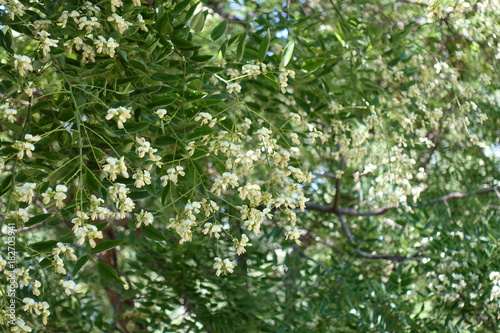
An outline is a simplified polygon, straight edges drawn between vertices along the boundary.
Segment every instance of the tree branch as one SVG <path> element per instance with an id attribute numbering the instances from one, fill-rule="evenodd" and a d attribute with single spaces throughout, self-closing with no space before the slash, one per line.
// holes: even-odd
<path id="1" fill-rule="evenodd" d="M 233 15 L 227 13 L 223 11 L 222 7 L 225 4 L 217 1 L 207 1 L 206 6 L 212 10 L 214 12 L 223 18 L 230 22 L 238 24 L 246 28 L 248 28 L 248 23 L 244 21 L 239 19 Z"/>
<path id="2" fill-rule="evenodd" d="M 344 208 L 340 207 L 336 208 L 329 205 L 325 205 L 313 203 L 306 203 L 306 210 L 317 211 L 339 214 L 347 216 L 373 216 L 382 215 L 387 212 L 402 207 L 395 205 L 382 207 L 374 210 L 359 210 L 348 208 Z M 432 199 L 427 202 L 417 203 L 410 206 L 416 208 L 421 206 L 425 206 L 439 202 L 445 202 L 454 199 L 466 198 L 475 195 L 480 195 L 495 192 L 500 196 L 500 187 L 496 186 L 497 187 L 492 187 L 475 191 L 471 193 L 461 192 L 452 192 L 441 197 Z"/>
<path id="3" fill-rule="evenodd" d="M 357 248 L 352 250 L 353 252 L 365 258 L 371 259 L 386 260 L 400 262 L 404 262 L 410 260 L 417 260 L 418 262 L 420 256 L 422 252 L 426 250 L 426 247 L 420 250 L 410 256 L 404 256 L 388 254 L 371 254 Z M 358 245 L 353 235 L 342 214 L 337 214 L 339 218 L 342 228 L 349 242 L 353 245 Z"/>

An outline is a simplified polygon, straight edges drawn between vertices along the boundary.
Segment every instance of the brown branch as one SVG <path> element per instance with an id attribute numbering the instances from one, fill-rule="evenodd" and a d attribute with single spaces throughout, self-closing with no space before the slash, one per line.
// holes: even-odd
<path id="1" fill-rule="evenodd" d="M 223 18 L 230 22 L 238 24 L 242 26 L 246 29 L 248 28 L 249 24 L 246 22 L 237 18 L 235 16 L 225 12 L 222 8 L 224 4 L 223 2 L 213 1 L 207 1 L 206 6 L 208 7 L 214 12 Z"/>
<path id="2" fill-rule="evenodd" d="M 415 5 L 427 8 L 428 6 L 428 5 L 424 3 L 418 2 L 407 0 L 399 0 L 398 2 L 409 4 Z"/>
<path id="3" fill-rule="evenodd" d="M 395 205 L 382 207 L 374 210 L 359 210 L 348 208 L 344 208 L 340 207 L 336 208 L 329 205 L 325 205 L 313 203 L 306 203 L 306 210 L 317 211 L 344 215 L 347 216 L 373 216 L 382 215 L 387 212 L 402 207 Z M 417 203 L 410 206 L 416 208 L 421 206 L 425 206 L 439 202 L 445 202 L 454 199 L 466 198 L 475 195 L 481 195 L 494 192 L 500 192 L 500 187 L 496 186 L 497 187 L 492 187 L 475 191 L 471 193 L 461 192 L 453 192 L 438 198 L 431 199 L 427 202 Z"/>
<path id="4" fill-rule="evenodd" d="M 417 260 L 418 262 L 420 256 L 422 252 L 426 250 L 426 248 L 420 250 L 410 256 L 404 256 L 388 254 L 371 254 L 367 252 L 363 251 L 358 248 L 354 249 L 353 248 L 353 252 L 365 258 L 371 259 L 386 260 L 399 262 L 403 262 L 411 260 Z M 342 214 L 337 214 L 343 230 L 349 242 L 353 245 L 358 245 L 353 235 Z"/>

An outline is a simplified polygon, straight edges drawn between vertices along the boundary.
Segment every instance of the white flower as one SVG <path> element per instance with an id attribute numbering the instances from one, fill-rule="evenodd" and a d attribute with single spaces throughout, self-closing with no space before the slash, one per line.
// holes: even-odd
<path id="1" fill-rule="evenodd" d="M 22 319 L 18 318 L 17 320 L 16 318 L 15 325 L 9 330 L 12 332 L 20 332 L 18 333 L 32 332 L 32 328 L 25 323 Z"/>
<path id="2" fill-rule="evenodd" d="M 120 46 L 119 45 L 116 41 L 116 40 L 111 37 L 109 37 L 107 41 L 103 36 L 98 36 L 98 39 L 94 39 L 94 43 L 97 49 L 97 53 L 102 53 L 108 55 L 112 58 L 115 54 L 115 49 Z"/>
<path id="3" fill-rule="evenodd" d="M 10 122 L 13 123 L 16 121 L 17 110 L 9 108 L 9 105 L 7 104 L 2 104 L 4 105 L 0 105 L 0 119 L 8 119 L 6 120 Z"/>
<path id="4" fill-rule="evenodd" d="M 155 114 L 161 119 L 162 119 L 166 116 L 167 112 L 166 109 L 159 109 L 155 111 Z"/>
<path id="5" fill-rule="evenodd" d="M 201 112 L 195 117 L 195 121 L 201 121 L 201 125 L 208 124 L 209 127 L 213 127 L 216 124 L 217 118 L 213 118 L 211 114 L 205 112 Z"/>
<path id="6" fill-rule="evenodd" d="M 41 287 L 41 282 L 37 280 L 36 280 L 32 286 L 33 288 L 32 292 L 34 296 L 39 296 L 41 293 L 39 288 Z"/>
<path id="7" fill-rule="evenodd" d="M 304 230 L 293 227 L 287 226 L 286 228 L 285 235 L 286 239 L 294 240 L 296 243 L 296 244 L 300 245 L 301 243 L 302 242 L 298 239 L 306 232 Z"/>
<path id="8" fill-rule="evenodd" d="M 240 255 L 246 252 L 246 251 L 245 247 L 250 246 L 254 245 L 253 244 L 248 242 L 249 240 L 248 236 L 247 236 L 244 234 L 243 234 L 240 241 L 239 241 L 236 239 L 233 240 L 234 246 L 236 249 L 237 256 L 238 255 Z"/>
<path id="9" fill-rule="evenodd" d="M 42 49 L 44 56 L 48 54 L 50 52 L 50 48 L 53 47 L 57 47 L 58 40 L 48 38 L 51 34 L 44 30 L 42 30 L 35 35 L 40 39 L 41 43 Z"/>
<path id="10" fill-rule="evenodd" d="M 237 83 L 230 83 L 226 85 L 226 90 L 227 88 L 228 93 L 234 93 L 232 92 L 239 93 L 241 92 L 241 86 Z"/>
<path id="11" fill-rule="evenodd" d="M 141 14 L 138 14 L 137 17 L 137 21 L 139 24 L 139 28 L 144 31 L 147 32 L 148 30 L 147 25 L 146 27 L 145 22 Z"/>
<path id="12" fill-rule="evenodd" d="M 116 12 L 116 8 L 119 7 L 123 6 L 123 2 L 120 0 L 111 0 L 111 10 L 114 14 Z"/>
<path id="13" fill-rule="evenodd" d="M 239 193 L 240 192 L 239 196 L 242 200 L 249 199 L 252 206 L 258 206 L 260 203 L 262 198 L 262 194 L 260 186 L 256 184 L 247 184 L 243 187 L 238 188 Z"/>
<path id="14" fill-rule="evenodd" d="M 108 157 L 106 160 L 107 164 L 104 165 L 102 169 L 106 174 L 108 174 L 111 181 L 115 181 L 117 176 L 117 174 L 121 174 L 124 178 L 128 178 L 129 176 L 126 165 L 125 166 L 124 156 L 123 156 L 119 159 L 112 157 Z"/>
<path id="15" fill-rule="evenodd" d="M 25 184 L 16 190 L 16 192 L 19 197 L 19 201 L 24 202 L 25 202 L 29 205 L 32 201 L 35 194 L 34 191 L 37 185 L 34 183 L 25 183 Z"/>
<path id="16" fill-rule="evenodd" d="M 23 208 L 20 208 L 16 211 L 10 211 L 9 215 L 13 218 L 16 219 L 20 220 L 25 223 L 26 222 L 28 222 L 30 217 L 29 216 L 27 209 Z"/>
<path id="17" fill-rule="evenodd" d="M 67 193 L 68 189 L 65 185 L 57 185 L 56 188 L 54 196 L 55 204 L 57 208 L 62 208 L 64 204 L 63 201 L 64 200 L 67 198 L 66 191 Z"/>
<path id="18" fill-rule="evenodd" d="M 213 236 L 212 235 L 217 239 L 221 238 L 219 233 L 222 231 L 222 226 L 221 224 L 205 223 L 204 226 L 204 228 L 202 232 L 204 234 L 209 234 L 209 236 Z"/>
<path id="19" fill-rule="evenodd" d="M 132 23 L 129 22 L 124 19 L 120 16 L 115 13 L 116 14 L 112 14 L 107 20 L 114 23 L 120 34 L 121 34 L 131 26 L 132 26 Z"/>
<path id="20" fill-rule="evenodd" d="M 26 72 L 29 71 L 33 71 L 33 68 L 31 62 L 31 58 L 28 57 L 23 55 L 19 55 L 15 54 L 14 57 L 14 66 L 21 76 L 25 76 Z"/>
<path id="21" fill-rule="evenodd" d="M 133 174 L 132 178 L 136 180 L 134 184 L 134 185 L 136 188 L 140 188 L 146 185 L 152 184 L 151 183 L 151 176 L 149 172 L 150 171 L 144 170 L 145 171 L 137 170 L 135 174 Z"/>
<path id="22" fill-rule="evenodd" d="M 56 273 L 62 274 L 66 274 L 66 271 L 64 267 L 64 264 L 61 258 L 57 255 L 55 255 L 53 259 L 54 259 L 53 264 L 53 265 L 55 269 Z"/>
<path id="23" fill-rule="evenodd" d="M 65 280 L 60 280 L 59 282 L 65 290 L 65 294 L 69 296 L 73 292 L 77 292 L 77 293 L 81 291 L 81 287 L 78 285 L 72 280 L 64 281 Z"/>
<path id="24" fill-rule="evenodd" d="M 226 274 L 229 273 L 233 273 L 233 270 L 235 266 L 230 260 L 226 258 L 227 259 L 222 260 L 221 258 L 217 257 L 214 260 L 213 268 L 216 270 L 216 274 L 218 277 L 222 273 Z"/>
<path id="25" fill-rule="evenodd" d="M 107 111 L 106 120 L 111 120 L 112 118 L 116 119 L 118 128 L 121 129 L 125 128 L 124 127 L 123 123 L 124 124 L 127 120 L 131 118 L 131 108 L 120 107 L 116 108 L 112 108 Z"/>
<path id="26" fill-rule="evenodd" d="M 184 176 L 185 174 L 183 170 L 185 169 L 181 166 L 176 166 L 175 168 L 171 168 L 167 169 L 167 175 L 160 177 L 160 180 L 162 180 L 162 186 L 166 186 L 168 183 L 168 181 L 174 182 L 172 183 L 177 184 L 178 178 L 178 176 Z"/>
<path id="27" fill-rule="evenodd" d="M 136 228 L 138 228 L 142 225 L 146 225 L 145 226 L 152 224 L 154 220 L 154 217 L 152 213 L 142 210 L 141 211 L 139 214 L 135 214 L 135 215 L 137 219 L 136 224 Z"/>
<path id="28" fill-rule="evenodd" d="M 215 195 L 220 196 L 222 192 L 227 190 L 229 186 L 230 187 L 234 188 L 239 186 L 238 182 L 238 178 L 235 174 L 228 172 L 224 172 L 222 175 L 217 177 L 214 182 L 210 191 L 214 193 Z"/>
<path id="29" fill-rule="evenodd" d="M 255 76 L 261 74 L 261 69 L 259 65 L 249 64 L 245 64 L 247 65 L 243 65 L 242 69 L 242 73 L 244 74 L 248 74 L 251 76 Z"/>

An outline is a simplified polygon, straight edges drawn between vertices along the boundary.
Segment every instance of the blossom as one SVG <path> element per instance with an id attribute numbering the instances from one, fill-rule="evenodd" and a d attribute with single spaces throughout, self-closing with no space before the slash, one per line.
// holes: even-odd
<path id="1" fill-rule="evenodd" d="M 250 246 L 254 245 L 253 244 L 248 242 L 249 240 L 248 236 L 242 233 L 241 240 L 234 239 L 233 242 L 236 249 L 237 256 L 238 255 L 240 255 L 246 252 L 246 251 L 245 247 Z"/>
<path id="2" fill-rule="evenodd" d="M 120 34 L 121 34 L 131 26 L 132 26 L 132 23 L 129 22 L 124 19 L 120 16 L 115 13 L 106 19 L 109 21 L 114 23 Z"/>
<path id="3" fill-rule="evenodd" d="M 262 194 L 260 186 L 256 184 L 252 184 L 250 183 L 248 184 L 247 184 L 243 187 L 238 188 L 239 193 L 240 191 L 239 197 L 243 200 L 248 199 L 249 200 L 251 205 L 254 206 L 258 206 L 260 203 L 262 199 Z"/>
<path id="4" fill-rule="evenodd" d="M 97 53 L 102 53 L 108 55 L 112 58 L 115 54 L 115 49 L 120 46 L 119 45 L 116 41 L 116 40 L 111 37 L 109 37 L 107 41 L 103 36 L 98 36 L 98 38 L 94 39 L 94 43 L 97 49 Z"/>
<path id="5" fill-rule="evenodd" d="M 15 54 L 14 57 L 14 66 L 21 76 L 25 76 L 26 72 L 29 71 L 33 71 L 33 68 L 31 62 L 31 58 L 28 57 L 24 55 L 19 55 Z"/>
<path id="6" fill-rule="evenodd" d="M 244 74 L 248 74 L 251 76 L 255 76 L 261 74 L 261 70 L 259 65 L 251 64 L 246 64 L 242 66 L 242 73 Z"/>
<path id="7" fill-rule="evenodd" d="M 228 93 L 234 93 L 232 92 L 239 93 L 241 92 L 241 85 L 240 85 L 237 83 L 230 83 L 226 85 L 226 90 L 227 88 Z"/>
<path id="8" fill-rule="evenodd" d="M 160 180 L 162 180 L 162 186 L 166 186 L 168 182 L 169 181 L 174 182 L 172 183 L 177 184 L 178 178 L 178 176 L 183 176 L 185 175 L 184 168 L 181 166 L 176 166 L 175 168 L 171 168 L 167 169 L 167 175 L 160 177 Z"/>
<path id="9" fill-rule="evenodd" d="M 299 239 L 305 232 L 304 230 L 293 227 L 287 226 L 286 228 L 285 235 L 286 239 L 294 240 L 298 246 L 299 244 L 300 246 L 301 242 Z"/>
<path id="10" fill-rule="evenodd" d="M 155 111 L 155 114 L 161 119 L 162 119 L 166 116 L 167 112 L 166 109 L 159 109 Z"/>
<path id="11" fill-rule="evenodd" d="M 293 70 L 289 70 L 284 68 L 281 68 L 280 71 L 278 83 L 279 83 L 281 90 L 282 93 L 286 93 L 286 88 L 288 85 L 288 77 L 289 75 L 292 79 L 293 78 L 295 77 L 295 73 Z"/>
<path id="12" fill-rule="evenodd" d="M 218 196 L 221 195 L 222 191 L 227 191 L 228 187 L 232 187 L 233 188 L 238 186 L 238 176 L 232 173 L 228 172 L 224 172 L 222 175 L 217 177 L 214 182 L 210 191 L 215 193 L 214 194 Z"/>
<path id="13" fill-rule="evenodd" d="M 2 104 L 4 105 L 0 105 L 0 119 L 8 119 L 6 120 L 10 122 L 13 123 L 16 121 L 17 110 L 15 109 L 11 109 L 8 104 Z"/>
<path id="14" fill-rule="evenodd" d="M 13 218 L 16 219 L 20 220 L 25 223 L 26 222 L 28 222 L 30 217 L 26 208 L 20 208 L 16 211 L 10 211 L 9 215 Z"/>
<path id="15" fill-rule="evenodd" d="M 105 118 L 107 120 L 111 120 L 112 118 L 116 119 L 118 128 L 123 129 L 124 128 L 124 124 L 127 120 L 131 118 L 131 108 L 119 107 L 117 108 L 112 108 L 107 111 L 107 114 Z"/>
<path id="16" fill-rule="evenodd" d="M 139 28 L 144 31 L 147 32 L 148 30 L 147 25 L 146 27 L 145 22 L 141 14 L 138 14 L 137 17 L 137 21 L 139 24 Z"/>
<path id="17" fill-rule="evenodd" d="M 40 39 L 41 43 L 42 49 L 44 56 L 48 54 L 50 52 L 50 48 L 53 47 L 57 47 L 58 40 L 49 38 L 50 34 L 46 30 L 42 30 L 35 35 Z"/>
<path id="18" fill-rule="evenodd" d="M 66 191 L 67 193 L 68 189 L 65 185 L 57 185 L 56 188 L 54 195 L 55 204 L 57 208 L 62 208 L 64 204 L 63 201 L 64 200 L 67 198 Z"/>
<path id="19" fill-rule="evenodd" d="M 121 174 L 124 178 L 128 178 L 129 176 L 126 165 L 125 166 L 124 156 L 123 156 L 119 159 L 112 157 L 108 157 L 106 160 L 107 164 L 104 165 L 102 169 L 105 173 L 109 175 L 110 180 L 112 181 L 116 180 L 117 174 Z"/>
<path id="20" fill-rule="evenodd" d="M 216 275 L 218 276 L 222 273 L 226 274 L 229 273 L 233 273 L 233 270 L 235 266 L 233 262 L 232 262 L 228 259 L 227 258 L 223 260 L 219 257 L 215 257 L 213 267 L 216 271 Z"/>
<path id="21" fill-rule="evenodd" d="M 137 219 L 136 224 L 136 228 L 138 228 L 142 225 L 146 225 L 145 226 L 152 224 L 154 220 L 154 217 L 152 213 L 142 210 L 141 211 L 139 214 L 135 214 L 135 215 Z"/>
<path id="22" fill-rule="evenodd" d="M 140 188 L 146 185 L 152 184 L 151 183 L 151 176 L 149 172 L 150 171 L 145 170 L 143 171 L 138 169 L 133 175 L 132 178 L 136 180 L 134 184 L 134 185 L 136 188 Z"/>
<path id="23" fill-rule="evenodd" d="M 98 21 L 97 17 L 91 17 L 90 20 L 85 16 L 84 16 L 78 19 L 78 29 L 80 30 L 84 30 L 84 28 L 87 33 L 91 33 L 94 28 L 100 28 L 102 24 Z"/>
<path id="24" fill-rule="evenodd" d="M 116 12 L 116 8 L 119 7 L 123 6 L 123 2 L 120 0 L 111 0 L 111 10 L 114 14 Z"/>
<path id="25" fill-rule="evenodd" d="M 22 319 L 18 318 L 17 318 L 13 327 L 11 327 L 11 332 L 20 332 L 18 333 L 32 332 L 32 328 L 23 321 Z"/>
<path id="26" fill-rule="evenodd" d="M 61 258 L 57 255 L 56 254 L 53 258 L 53 263 L 52 263 L 55 269 L 55 272 L 61 274 L 66 274 L 66 271 L 64 267 L 64 264 Z"/>
<path id="27" fill-rule="evenodd" d="M 212 115 L 206 112 L 201 112 L 195 117 L 195 121 L 201 121 L 201 125 L 208 124 L 209 127 L 213 127 L 216 124 L 217 118 L 213 118 Z"/>
<path id="28" fill-rule="evenodd" d="M 213 236 L 212 235 L 217 239 L 221 238 L 219 233 L 222 231 L 222 225 L 220 224 L 210 223 L 206 223 L 204 224 L 204 228 L 202 231 L 203 234 L 209 234 L 209 236 Z"/>
<path id="29" fill-rule="evenodd" d="M 72 280 L 66 280 L 68 281 L 60 280 L 59 283 L 65 289 L 65 293 L 67 296 L 71 295 L 72 292 L 77 292 L 77 293 L 81 291 L 81 287 Z"/>
<path id="30" fill-rule="evenodd" d="M 36 280 L 32 286 L 33 288 L 32 292 L 34 296 L 39 296 L 41 293 L 39 288 L 41 287 L 41 282 L 37 280 Z"/>
<path id="31" fill-rule="evenodd" d="M 146 140 L 146 139 L 142 137 L 140 138 L 136 138 L 137 147 L 136 148 L 136 153 L 139 157 L 140 158 L 144 158 L 145 154 L 149 154 L 151 158 L 151 156 L 158 151 L 158 150 L 152 147 L 151 148 L 151 143 Z"/>
<path id="32" fill-rule="evenodd" d="M 35 194 L 34 191 L 37 185 L 36 183 L 25 183 L 25 184 L 16 190 L 16 192 L 19 198 L 19 201 L 24 202 L 25 202 L 30 205 Z"/>

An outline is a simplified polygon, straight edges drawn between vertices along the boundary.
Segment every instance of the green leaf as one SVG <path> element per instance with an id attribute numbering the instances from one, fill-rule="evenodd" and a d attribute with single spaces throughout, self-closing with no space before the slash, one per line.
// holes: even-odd
<path id="1" fill-rule="evenodd" d="M 280 68 L 285 67 L 287 66 L 293 55 L 293 54 L 295 43 L 294 39 L 291 39 L 287 44 L 284 49 L 284 50 L 280 65 Z"/>
<path id="2" fill-rule="evenodd" d="M 24 226 L 27 227 L 37 224 L 44 221 L 48 219 L 52 214 L 40 214 L 42 215 L 37 215 L 31 218 L 30 218 L 28 222 L 26 222 Z"/>
<path id="3" fill-rule="evenodd" d="M 225 20 L 220 23 L 213 29 L 211 33 L 211 37 L 212 41 L 214 41 L 218 39 L 225 33 L 227 26 L 227 21 Z"/>
<path id="4" fill-rule="evenodd" d="M 42 269 L 52 266 L 52 261 L 47 258 L 45 258 L 39 262 L 39 264 Z"/>
<path id="5" fill-rule="evenodd" d="M 31 244 L 28 247 L 37 252 L 42 253 L 47 252 L 51 252 L 53 248 L 55 248 L 58 241 L 54 240 L 49 240 L 51 241 L 43 241 Z"/>
<path id="6" fill-rule="evenodd" d="M 6 176 L 2 182 L 2 183 L 0 186 L 0 196 L 7 192 L 11 186 L 12 184 L 12 174 Z"/>
<path id="7" fill-rule="evenodd" d="M 115 133 L 117 135 L 124 135 L 127 133 L 136 133 L 144 130 L 149 127 L 150 123 L 146 122 L 128 122 L 124 124 L 125 129 L 116 130 Z"/>
<path id="8" fill-rule="evenodd" d="M 240 62 L 243 57 L 246 43 L 246 33 L 244 32 L 242 33 L 241 33 L 237 43 L 237 58 Z"/>
<path id="9" fill-rule="evenodd" d="M 164 235 L 162 231 L 156 228 L 151 225 L 146 225 L 148 226 L 143 225 L 142 228 L 143 233 L 146 238 L 157 241 L 162 241 L 167 239 Z"/>
<path id="10" fill-rule="evenodd" d="M 80 270 L 88 261 L 91 257 L 90 255 L 85 255 L 81 257 L 80 257 L 75 264 L 72 273 L 73 276 L 77 274 Z"/>
<path id="11" fill-rule="evenodd" d="M 113 267 L 106 263 L 102 261 L 98 261 L 98 272 L 101 277 L 105 280 L 112 283 L 119 284 L 123 284 L 123 282 L 118 276 L 116 271 Z"/>
<path id="12" fill-rule="evenodd" d="M 177 82 L 182 79 L 181 78 L 181 77 L 177 75 L 167 74 L 159 72 L 152 74 L 151 79 L 152 79 L 156 81 L 163 82 Z"/>
<path id="13" fill-rule="evenodd" d="M 263 62 L 267 54 L 269 48 L 271 37 L 271 33 L 269 29 L 268 30 L 266 35 L 263 39 L 259 47 L 258 52 L 257 59 L 261 62 Z"/>
<path id="14" fill-rule="evenodd" d="M 315 71 L 323 65 L 327 59 L 325 58 L 317 57 L 319 58 L 313 58 L 305 60 L 302 65 L 302 70 L 309 72 Z"/>
<path id="15" fill-rule="evenodd" d="M 174 8 L 172 12 L 173 15 L 179 15 L 191 2 L 191 0 L 186 0 L 179 2 Z"/>
<path id="16" fill-rule="evenodd" d="M 107 251 L 123 243 L 124 240 L 106 240 L 99 242 L 91 251 L 91 253 L 98 253 Z"/>
<path id="17" fill-rule="evenodd" d="M 202 31 L 203 30 L 206 18 L 206 15 L 207 11 L 200 11 L 194 16 L 191 22 L 191 28 L 195 31 L 193 32 L 198 33 Z"/>

